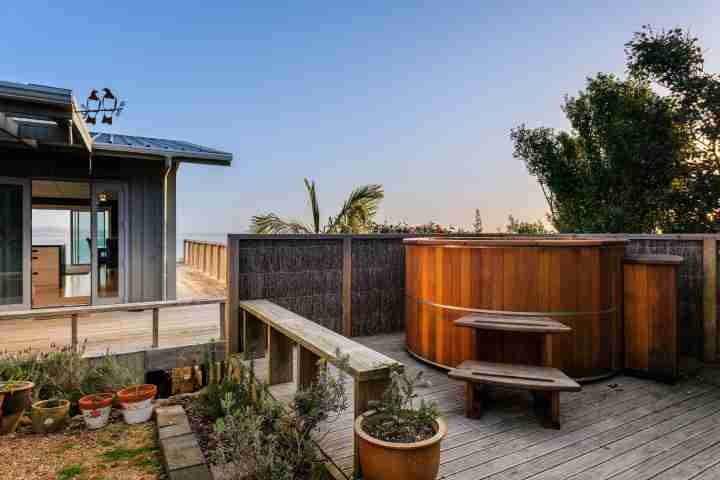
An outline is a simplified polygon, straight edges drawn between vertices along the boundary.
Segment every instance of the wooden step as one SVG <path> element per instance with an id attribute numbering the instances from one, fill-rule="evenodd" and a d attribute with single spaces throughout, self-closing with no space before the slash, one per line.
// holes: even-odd
<path id="1" fill-rule="evenodd" d="M 456 368 L 449 371 L 449 377 L 462 381 L 513 388 L 542 391 L 581 391 L 581 386 L 558 369 L 550 367 L 523 365 L 467 360 Z"/>
<path id="2" fill-rule="evenodd" d="M 513 332 L 544 333 L 566 333 L 571 331 L 572 329 L 566 325 L 547 317 L 537 316 L 517 316 L 485 314 L 472 314 L 460 318 L 454 321 L 454 325 L 462 327 L 466 327 L 484 330 L 489 330 Z"/>

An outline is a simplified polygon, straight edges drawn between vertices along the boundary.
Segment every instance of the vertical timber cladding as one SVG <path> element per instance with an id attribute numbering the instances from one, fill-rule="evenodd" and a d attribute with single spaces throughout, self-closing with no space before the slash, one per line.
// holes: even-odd
<path id="1" fill-rule="evenodd" d="M 678 327 L 679 353 L 699 358 L 703 357 L 705 336 L 704 331 L 705 306 L 706 269 L 704 265 L 704 240 L 700 238 L 685 237 L 676 235 L 665 237 L 660 236 L 646 237 L 637 237 L 629 236 L 630 242 L 626 248 L 627 253 L 638 254 L 654 254 L 677 255 L 683 257 L 683 263 L 679 266 L 678 277 Z"/>

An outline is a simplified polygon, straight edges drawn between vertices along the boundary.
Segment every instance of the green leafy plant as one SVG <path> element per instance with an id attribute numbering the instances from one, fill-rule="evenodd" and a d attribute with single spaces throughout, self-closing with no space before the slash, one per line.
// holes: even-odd
<path id="1" fill-rule="evenodd" d="M 285 405 L 273 399 L 268 392 L 267 386 L 250 377 L 255 387 L 244 387 L 240 390 L 253 392 L 247 402 L 237 402 L 232 392 L 228 392 L 222 402 L 224 417 L 217 420 L 215 428 L 218 444 L 215 453 L 214 460 L 229 478 L 243 478 L 250 477 L 259 480 L 311 479 L 316 480 L 326 478 L 324 459 L 316 446 L 323 434 L 321 427 L 335 420 L 347 407 L 346 375 L 342 372 L 348 368 L 348 357 L 337 352 L 336 372 L 322 362 L 318 376 L 309 387 L 296 393 L 290 405 Z"/>
<path id="2" fill-rule="evenodd" d="M 437 432 L 437 423 L 440 413 L 436 403 L 419 398 L 415 391 L 422 382 L 423 371 L 419 371 L 414 375 L 404 370 L 402 366 L 390 365 L 390 371 L 391 382 L 379 401 L 370 402 L 370 407 L 376 411 L 364 421 L 363 428 L 368 434 L 380 440 L 399 443 L 408 443 L 421 441 L 432 437 Z"/>
<path id="3" fill-rule="evenodd" d="M 121 365 L 109 354 L 92 361 L 84 357 L 85 343 L 78 350 L 69 346 L 60 347 L 52 346 L 48 352 L 34 352 L 30 349 L 18 352 L 5 352 L 0 354 L 0 379 L 15 381 L 29 381 L 34 383 L 33 400 L 64 399 L 76 404 L 82 396 L 93 393 L 113 391 L 133 383 L 133 378 L 129 370 Z"/>
<path id="4" fill-rule="evenodd" d="M 272 234 L 289 233 L 293 234 L 328 233 L 367 233 L 370 229 L 379 205 L 384 197 L 383 186 L 375 184 L 365 185 L 353 190 L 341 207 L 337 215 L 329 217 L 326 226 L 321 225 L 320 217 L 321 217 L 315 181 L 304 179 L 313 218 L 313 225 L 308 225 L 296 220 L 284 220 L 274 213 L 261 214 L 253 216 L 251 220 L 251 232 L 261 234 Z"/>

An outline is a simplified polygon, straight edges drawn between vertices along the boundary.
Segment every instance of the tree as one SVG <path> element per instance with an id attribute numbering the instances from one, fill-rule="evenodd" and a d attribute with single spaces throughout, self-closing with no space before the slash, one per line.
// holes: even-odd
<path id="1" fill-rule="evenodd" d="M 473 227 L 474 233 L 478 233 L 478 234 L 483 232 L 483 226 L 481 217 L 479 209 L 475 209 L 475 219 L 473 225 Z"/>
<path id="2" fill-rule="evenodd" d="M 530 173 L 537 177 L 550 209 L 550 221 L 559 232 L 652 232 L 665 223 L 668 209 L 668 194 L 681 171 L 680 167 L 688 142 L 684 129 L 679 126 L 674 102 L 653 92 L 647 82 L 633 78 L 623 81 L 612 75 L 600 74 L 587 80 L 587 88 L 575 97 L 566 97 L 562 108 L 571 125 L 571 132 L 557 132 L 549 128 L 527 128 L 524 124 L 510 131 L 514 146 L 513 156 L 523 161 Z"/>
<path id="3" fill-rule="evenodd" d="M 370 228 L 380 202 L 385 197 L 382 185 L 375 184 L 365 185 L 354 189 L 344 203 L 336 216 L 329 217 L 326 225 L 322 227 L 320 219 L 320 211 L 315 181 L 304 180 L 314 223 L 310 226 L 296 220 L 284 220 L 274 213 L 261 214 L 253 216 L 251 220 L 251 231 L 258 234 L 301 233 L 366 233 Z"/>
<path id="4" fill-rule="evenodd" d="M 511 213 L 508 217 L 508 223 L 506 226 L 506 233 L 526 235 L 542 235 L 550 233 L 550 232 L 546 230 L 543 222 L 540 219 L 533 223 L 519 220 L 514 218 L 514 217 Z"/>
<path id="5" fill-rule="evenodd" d="M 669 91 L 669 98 L 676 107 L 678 122 L 690 139 L 686 146 L 682 172 L 676 177 L 670 196 L 670 206 L 663 226 L 665 231 L 690 232 L 718 232 L 720 226 L 720 76 L 704 71 L 704 57 L 698 39 L 678 28 L 665 31 L 655 31 L 649 26 L 645 26 L 626 44 L 627 66 L 631 76 L 641 81 L 655 82 Z"/>

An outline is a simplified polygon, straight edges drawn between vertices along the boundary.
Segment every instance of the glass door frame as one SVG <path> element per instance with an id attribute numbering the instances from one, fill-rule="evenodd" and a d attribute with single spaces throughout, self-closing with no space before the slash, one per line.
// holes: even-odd
<path id="1" fill-rule="evenodd" d="M 91 281 L 92 288 L 91 299 L 91 305 L 116 304 L 126 302 L 127 283 L 127 231 L 127 183 L 105 180 L 92 180 L 90 185 L 91 199 Z M 119 193 L 118 214 L 118 295 L 113 297 L 100 297 L 98 293 L 99 279 L 97 224 L 98 202 L 98 194 L 104 190 L 110 190 Z"/>
<path id="2" fill-rule="evenodd" d="M 0 305 L 0 311 L 5 310 L 27 310 L 31 309 L 32 295 L 31 296 L 32 284 L 31 280 L 32 266 L 32 205 L 32 199 L 31 178 L 26 178 L 6 177 L 0 176 L 0 184 L 18 185 L 23 187 L 22 202 L 22 217 L 23 227 L 22 242 L 22 264 L 23 282 L 22 303 L 16 304 Z"/>

